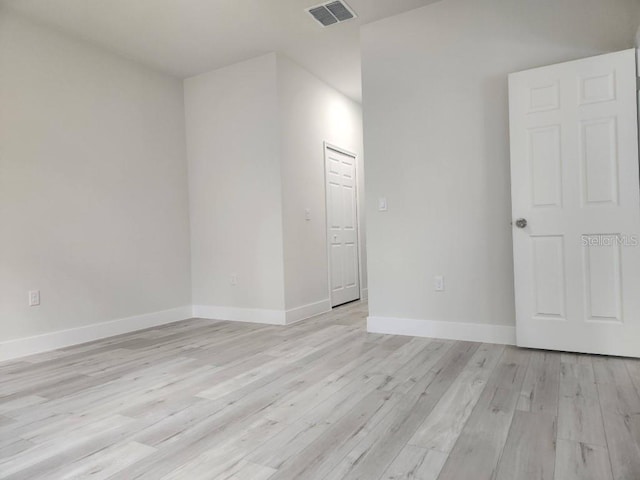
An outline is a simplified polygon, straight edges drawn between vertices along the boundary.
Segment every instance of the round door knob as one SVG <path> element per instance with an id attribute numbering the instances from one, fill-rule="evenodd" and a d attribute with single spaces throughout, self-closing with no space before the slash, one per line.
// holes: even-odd
<path id="1" fill-rule="evenodd" d="M 522 229 L 526 227 L 528 223 L 526 219 L 522 218 L 520 218 L 515 221 L 515 223 L 516 227 Z"/>

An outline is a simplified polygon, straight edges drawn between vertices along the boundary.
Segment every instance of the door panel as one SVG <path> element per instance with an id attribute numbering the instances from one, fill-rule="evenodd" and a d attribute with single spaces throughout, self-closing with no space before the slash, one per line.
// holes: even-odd
<path id="1" fill-rule="evenodd" d="M 606 246 L 588 246 L 584 248 L 585 296 L 588 320 L 597 321 L 621 321 L 621 284 L 620 245 L 611 244 Z"/>
<path id="2" fill-rule="evenodd" d="M 522 223 L 513 230 L 516 302 L 517 345 L 528 347 L 640 357 L 640 192 L 638 161 L 636 68 L 635 49 L 621 52 L 512 74 L 509 78 L 512 193 L 513 218 L 526 218 L 526 226 Z"/>
<path id="3" fill-rule="evenodd" d="M 562 203 L 562 170 L 560 140 L 560 125 L 553 125 L 540 128 L 533 128 L 528 130 L 529 140 L 529 149 L 533 198 L 532 203 L 534 207 L 560 207 Z"/>
<path id="4" fill-rule="evenodd" d="M 339 231 L 341 228 L 342 216 L 342 187 L 337 183 L 333 182 L 329 182 L 328 186 L 329 208 L 329 226 L 332 231 Z"/>
<path id="5" fill-rule="evenodd" d="M 357 249 L 355 243 L 349 243 L 344 246 L 345 258 L 345 264 L 347 264 L 347 268 L 345 270 L 344 278 L 345 286 L 348 288 L 352 288 L 357 285 L 358 275 L 358 262 Z"/>
<path id="6" fill-rule="evenodd" d="M 344 271 L 343 267 L 344 261 L 343 256 L 344 247 L 340 244 L 331 244 L 330 247 L 331 255 L 330 259 L 332 267 L 331 272 L 331 287 L 332 293 L 342 291 L 344 288 Z"/>
<path id="7" fill-rule="evenodd" d="M 343 214 L 343 225 L 342 225 L 345 230 L 349 230 L 353 231 L 355 228 L 355 193 L 353 187 L 346 185 L 342 186 L 343 201 L 342 205 L 344 209 Z"/>
<path id="8" fill-rule="evenodd" d="M 598 204 L 618 204 L 618 188 L 619 180 L 616 153 L 617 131 L 615 117 L 584 121 L 581 125 L 581 158 L 583 173 L 583 200 L 585 204 L 593 205 Z"/>
<path id="9" fill-rule="evenodd" d="M 536 317 L 540 317 L 564 319 L 565 315 L 565 285 L 563 236 L 532 236 L 531 241 L 533 248 L 533 265 L 535 308 L 534 312 Z"/>
<path id="10" fill-rule="evenodd" d="M 357 203 L 355 161 L 355 157 L 325 145 L 326 182 L 327 186 L 327 230 L 329 250 L 329 257 L 331 304 L 335 306 L 355 300 L 360 299 L 357 215 Z"/>

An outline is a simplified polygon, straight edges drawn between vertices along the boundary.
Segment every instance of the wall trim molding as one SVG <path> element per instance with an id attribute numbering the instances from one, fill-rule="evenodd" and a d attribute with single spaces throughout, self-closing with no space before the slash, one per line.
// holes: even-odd
<path id="1" fill-rule="evenodd" d="M 171 309 L 102 322 L 69 329 L 55 331 L 33 336 L 14 339 L 0 342 L 0 362 L 71 346 L 119 335 L 192 318 L 192 307 L 188 305 Z"/>
<path id="2" fill-rule="evenodd" d="M 363 301 L 368 300 L 368 288 L 362 288 L 361 291 L 361 300 Z"/>
<path id="3" fill-rule="evenodd" d="M 331 302 L 329 298 L 316 302 L 291 309 L 285 311 L 286 324 L 288 325 L 294 323 L 331 311 Z"/>
<path id="4" fill-rule="evenodd" d="M 516 331 L 515 326 L 440 321 L 374 316 L 368 316 L 367 321 L 367 331 L 371 333 L 392 334 L 409 336 L 437 338 L 510 345 L 516 345 Z"/>
<path id="5" fill-rule="evenodd" d="M 193 317 L 214 320 L 232 321 L 273 325 L 287 325 L 298 322 L 332 310 L 329 298 L 323 300 L 287 310 L 264 309 L 229 307 L 210 305 L 193 305 Z"/>
<path id="6" fill-rule="evenodd" d="M 229 307 L 209 305 L 193 305 L 193 317 L 214 320 L 235 321 L 239 322 L 258 323 L 274 325 L 286 325 L 286 312 L 283 310 L 261 309 L 247 308 Z"/>
<path id="7" fill-rule="evenodd" d="M 286 325 L 294 323 L 331 311 L 330 299 L 325 299 L 321 301 L 286 310 L 277 310 L 225 307 L 206 305 L 188 305 L 171 309 L 118 319 L 26 337 L 4 341 L 0 341 L 0 362 L 12 360 L 23 357 L 98 340 L 196 317 L 205 319 L 257 323 L 273 325 Z"/>

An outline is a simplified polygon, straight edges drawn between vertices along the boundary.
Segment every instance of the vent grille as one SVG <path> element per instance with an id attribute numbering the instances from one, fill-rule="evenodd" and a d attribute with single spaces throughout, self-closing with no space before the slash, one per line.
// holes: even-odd
<path id="1" fill-rule="evenodd" d="M 342 1 L 334 1 L 314 7 L 307 10 L 314 19 L 324 27 L 325 27 L 352 19 L 356 17 L 355 13 Z"/>
<path id="2" fill-rule="evenodd" d="M 354 17 L 354 16 L 347 8 L 344 4 L 339 1 L 335 1 L 326 5 L 327 11 L 328 9 L 338 21 L 345 21 L 350 19 Z"/>

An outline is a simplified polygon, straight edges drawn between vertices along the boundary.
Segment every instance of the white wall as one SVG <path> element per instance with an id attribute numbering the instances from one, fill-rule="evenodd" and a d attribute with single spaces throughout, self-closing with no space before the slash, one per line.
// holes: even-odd
<path id="1" fill-rule="evenodd" d="M 281 323 L 298 320 L 329 308 L 324 182 L 324 140 L 357 153 L 362 173 L 362 127 L 360 106 L 336 91 L 284 56 L 273 53 L 185 80 L 185 98 L 190 190 L 193 301 L 196 316 Z M 305 221 L 305 208 L 312 211 L 312 221 Z M 238 285 L 231 285 L 232 274 L 237 274 Z"/>
<path id="2" fill-rule="evenodd" d="M 0 10 L 0 342 L 190 305 L 189 230 L 182 83 L 32 23 Z M 27 290 L 41 289 L 41 307 L 27 307 Z"/>
<path id="3" fill-rule="evenodd" d="M 362 168 L 362 129 L 360 107 L 289 60 L 271 54 L 181 82 L 0 9 L 0 360 L 191 316 L 191 304 L 216 307 L 215 316 L 233 318 L 242 310 L 252 319 L 279 323 L 317 312 L 298 308 L 328 298 L 322 141 L 326 140 L 358 153 Z M 39 288 L 43 305 L 28 308 L 27 291 Z M 313 212 L 313 222 L 305 222 L 303 204 Z M 238 285 L 231 285 L 231 275 L 237 275 Z"/>
<path id="4" fill-rule="evenodd" d="M 323 141 L 328 142 L 357 154 L 358 191 L 360 199 L 360 247 L 364 270 L 361 275 L 362 287 L 366 288 L 366 261 L 364 215 L 362 204 L 364 197 L 364 181 L 361 107 L 286 57 L 278 55 L 278 79 L 281 151 L 284 245 L 285 289 L 286 306 L 288 310 L 324 301 L 330 309 L 329 299 L 325 190 L 325 175 Z M 308 207 L 311 212 L 311 221 L 305 221 L 305 211 Z"/>
<path id="5" fill-rule="evenodd" d="M 275 310 L 284 310 L 284 284 L 282 238 L 282 220 L 275 53 L 188 79 L 184 81 L 189 171 L 193 301 L 194 305 Z M 239 276 L 237 285 L 231 285 L 231 274 Z"/>
<path id="6" fill-rule="evenodd" d="M 514 324 L 510 188 L 508 142 L 507 73 L 631 47 L 637 25 L 636 0 L 444 0 L 438 3 L 368 25 L 362 28 L 365 147 L 367 158 L 367 194 L 370 315 L 391 329 L 428 330 L 415 323 L 403 323 L 402 318 L 510 326 Z M 433 276 L 446 275 L 446 293 L 434 293 Z M 377 212 L 377 199 L 382 195 L 388 198 L 389 212 Z M 447 330 L 446 325 L 432 324 L 434 328 Z"/>

